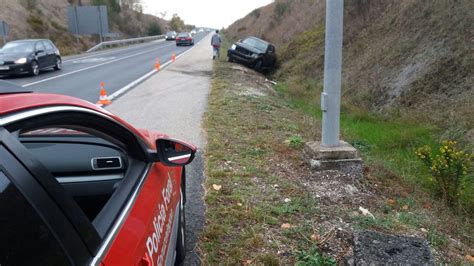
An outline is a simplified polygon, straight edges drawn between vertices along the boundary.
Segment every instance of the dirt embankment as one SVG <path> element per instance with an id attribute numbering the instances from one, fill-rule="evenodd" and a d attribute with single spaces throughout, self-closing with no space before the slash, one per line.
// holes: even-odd
<path id="1" fill-rule="evenodd" d="M 29 38 L 44 38 L 51 39 L 56 44 L 63 54 L 72 54 L 82 52 L 96 44 L 98 40 L 98 36 L 81 36 L 78 38 L 68 32 L 67 19 L 67 8 L 70 3 L 76 1 L 70 0 L 0 0 L 0 20 L 6 21 L 10 27 L 9 41 L 13 40 Z M 157 24 L 163 33 L 169 28 L 168 22 L 152 15 L 143 14 L 133 10 L 122 8 L 119 10 L 113 10 L 109 6 L 109 24 L 110 32 L 120 33 L 121 38 L 145 36 L 149 35 L 150 28 L 152 24 Z M 91 4 L 91 1 L 83 0 L 81 4 L 86 5 Z M 156 26 L 153 33 L 156 34 Z"/>
<path id="2" fill-rule="evenodd" d="M 472 108 L 474 102 L 473 79 L 474 60 L 472 50 L 473 32 L 472 27 L 474 2 L 470 0 L 447 1 L 403 1 L 393 0 L 385 1 L 351 0 L 345 2 L 344 32 L 343 99 L 347 104 L 390 117 L 410 117 L 424 123 L 432 123 L 445 130 L 442 137 L 447 138 L 464 138 L 467 143 L 472 142 L 474 119 Z M 242 19 L 231 25 L 227 30 L 227 36 L 237 39 L 251 34 L 269 40 L 277 45 L 281 66 L 276 75 L 277 79 L 288 82 L 290 86 L 305 86 L 317 93 L 322 89 L 322 81 L 324 50 L 324 31 L 325 1 L 289 0 L 278 0 L 271 4 L 255 10 Z"/>

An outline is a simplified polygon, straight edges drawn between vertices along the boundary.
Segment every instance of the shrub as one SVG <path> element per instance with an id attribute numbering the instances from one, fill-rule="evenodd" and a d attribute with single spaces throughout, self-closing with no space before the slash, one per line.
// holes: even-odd
<path id="1" fill-rule="evenodd" d="M 304 143 L 303 138 L 299 135 L 294 135 L 290 137 L 289 137 L 288 141 L 287 139 L 288 145 L 292 148 L 293 148 L 297 149 L 302 147 Z"/>
<path id="2" fill-rule="evenodd" d="M 441 196 L 444 201 L 450 206 L 455 207 L 459 207 L 459 201 L 462 192 L 463 184 L 469 184 L 472 178 L 468 173 L 471 169 L 473 155 L 461 150 L 456 147 L 456 142 L 454 141 L 444 140 L 439 148 L 437 152 L 433 152 L 430 146 L 424 146 L 416 150 L 416 154 L 429 169 L 432 177 L 430 179 L 435 185 L 436 194 Z"/>
<path id="3" fill-rule="evenodd" d="M 260 17 L 260 9 L 254 9 L 250 14 L 255 17 L 258 18 Z"/>
<path id="4" fill-rule="evenodd" d="M 162 34 L 162 30 L 160 26 L 157 22 L 154 22 L 150 24 L 148 30 L 148 36 L 153 36 Z"/>
<path id="5" fill-rule="evenodd" d="M 40 16 L 30 15 L 27 18 L 27 22 L 35 33 L 43 33 L 46 29 L 47 26 Z"/>
<path id="6" fill-rule="evenodd" d="M 296 264 L 298 266 L 306 266 L 306 265 L 310 266 L 314 265 L 323 266 L 328 266 L 337 265 L 335 260 L 333 259 L 335 258 L 325 256 L 319 252 L 317 248 L 313 247 L 308 251 L 301 251 L 298 257 L 298 260 Z"/>
<path id="7" fill-rule="evenodd" d="M 31 10 L 36 9 L 37 5 L 37 0 L 24 0 L 20 2 L 26 9 Z"/>
<path id="8" fill-rule="evenodd" d="M 278 2 L 275 4 L 274 11 L 277 21 L 279 21 L 286 12 L 289 11 L 290 6 L 291 4 L 291 2 L 287 1 L 281 1 L 283 2 Z"/>

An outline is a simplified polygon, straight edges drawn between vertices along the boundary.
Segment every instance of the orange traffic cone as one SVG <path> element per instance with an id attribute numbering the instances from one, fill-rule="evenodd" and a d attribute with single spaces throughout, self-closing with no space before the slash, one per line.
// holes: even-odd
<path id="1" fill-rule="evenodd" d="M 158 70 L 159 70 L 161 66 L 158 59 L 156 59 L 155 65 L 155 69 Z"/>
<path id="2" fill-rule="evenodd" d="M 100 85 L 101 86 L 100 91 L 100 96 L 99 101 L 95 104 L 102 105 L 108 105 L 112 103 L 108 98 L 107 93 L 104 86 L 105 86 L 104 82 L 101 82 Z"/>
<path id="3" fill-rule="evenodd" d="M 173 51 L 171 58 L 173 63 L 174 61 L 175 63 L 176 57 L 176 56 L 174 52 Z"/>

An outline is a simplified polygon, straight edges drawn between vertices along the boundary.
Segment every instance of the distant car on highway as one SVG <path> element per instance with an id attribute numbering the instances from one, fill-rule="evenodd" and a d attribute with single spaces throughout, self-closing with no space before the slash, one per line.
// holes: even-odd
<path id="1" fill-rule="evenodd" d="M 88 102 L 70 96 L 29 92 L 19 86 L 0 80 L 0 216 L 0 261 L 2 265 L 175 265 L 183 262 L 185 254 L 185 165 L 193 160 L 196 149 L 193 145 L 169 137 L 161 133 L 144 129 L 138 130 L 111 113 Z"/>
<path id="2" fill-rule="evenodd" d="M 186 45 L 194 45 L 194 39 L 190 33 L 186 32 L 182 32 L 181 34 L 180 32 L 176 38 L 176 44 L 177 46 Z"/>
<path id="3" fill-rule="evenodd" d="M 168 31 L 166 34 L 166 35 L 165 39 L 168 40 L 175 40 L 177 35 L 178 34 L 174 31 Z"/>
<path id="4" fill-rule="evenodd" d="M 193 36 L 197 33 L 195 29 L 194 29 L 190 32 L 191 34 Z"/>
<path id="5" fill-rule="evenodd" d="M 40 71 L 45 69 L 52 68 L 56 70 L 61 70 L 62 66 L 62 61 L 60 53 L 56 47 L 50 40 L 42 39 L 29 39 L 25 40 L 19 40 L 6 43 L 0 50 L 0 75 L 9 75 L 29 73 L 34 76 L 39 75 Z"/>
<path id="6" fill-rule="evenodd" d="M 235 61 L 246 65 L 252 67 L 256 70 L 260 72 L 264 72 L 270 70 L 275 67 L 276 61 L 276 53 L 275 46 L 263 40 L 256 37 L 251 36 L 238 41 L 232 45 L 227 54 L 228 58 L 228 61 L 233 62 Z"/>

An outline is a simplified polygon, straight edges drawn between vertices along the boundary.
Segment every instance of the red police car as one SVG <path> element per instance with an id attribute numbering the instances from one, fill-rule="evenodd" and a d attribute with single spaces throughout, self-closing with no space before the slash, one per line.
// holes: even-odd
<path id="1" fill-rule="evenodd" d="M 137 130 L 116 116 L 87 102 L 67 96 L 26 92 L 9 84 L 0 82 L 0 265 L 106 265 L 170 265 L 182 263 L 185 255 L 184 228 L 185 183 L 186 179 L 184 166 L 192 161 L 196 150 L 194 146 L 159 133 L 145 130 Z"/>

